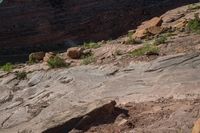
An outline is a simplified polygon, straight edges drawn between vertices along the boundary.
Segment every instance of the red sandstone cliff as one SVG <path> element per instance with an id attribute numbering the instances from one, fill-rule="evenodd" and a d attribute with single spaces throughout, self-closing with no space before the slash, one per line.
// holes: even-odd
<path id="1" fill-rule="evenodd" d="M 57 49 L 63 47 L 64 44 L 69 45 L 70 41 L 79 42 L 89 40 L 94 40 L 109 39 L 125 33 L 143 20 L 152 16 L 158 15 L 168 9 L 188 3 L 195 2 L 199 0 L 5 0 L 0 6 L 0 59 L 3 55 L 14 54 L 26 54 L 32 51 Z"/>

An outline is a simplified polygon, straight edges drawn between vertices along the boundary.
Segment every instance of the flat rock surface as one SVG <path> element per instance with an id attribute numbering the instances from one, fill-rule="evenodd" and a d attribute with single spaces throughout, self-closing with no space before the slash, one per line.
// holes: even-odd
<path id="1" fill-rule="evenodd" d="M 92 110 L 94 108 L 87 105 L 90 103 L 98 103 L 96 101 L 103 99 L 112 99 L 120 103 L 125 104 L 129 102 L 147 102 L 152 100 L 156 100 L 162 97 L 167 98 L 172 97 L 176 99 L 194 99 L 199 97 L 200 77 L 199 73 L 200 69 L 200 53 L 193 53 L 191 54 L 180 54 L 161 57 L 151 62 L 130 63 L 130 65 L 124 68 L 119 68 L 113 65 L 95 66 L 80 66 L 67 69 L 57 69 L 45 71 L 43 70 L 29 73 L 26 80 L 16 81 L 14 74 L 10 74 L 2 76 L 0 79 L 1 86 L 0 87 L 1 94 L 0 95 L 0 131 L 3 133 L 15 133 L 18 131 L 24 131 L 41 132 L 49 128 L 66 122 L 73 117 L 82 116 L 88 113 L 88 110 Z M 102 106 L 108 102 L 103 102 Z"/>

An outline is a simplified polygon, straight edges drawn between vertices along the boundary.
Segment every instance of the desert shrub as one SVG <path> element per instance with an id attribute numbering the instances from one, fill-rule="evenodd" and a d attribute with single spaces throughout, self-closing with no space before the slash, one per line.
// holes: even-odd
<path id="1" fill-rule="evenodd" d="M 87 55 L 84 59 L 83 57 L 81 64 L 86 65 L 96 62 L 96 58 L 92 55 L 88 56 Z"/>
<path id="2" fill-rule="evenodd" d="M 187 27 L 188 30 L 196 33 L 200 33 L 200 19 L 197 14 L 196 16 L 195 14 L 195 18 L 191 20 L 189 20 Z"/>
<path id="3" fill-rule="evenodd" d="M 23 80 L 27 78 L 27 73 L 24 71 L 18 72 L 20 71 L 16 72 L 15 74 L 17 78 L 17 79 L 22 80 Z"/>
<path id="4" fill-rule="evenodd" d="M 49 67 L 53 68 L 57 68 L 66 67 L 68 66 L 65 61 L 65 60 L 59 57 L 60 56 L 55 56 L 51 58 L 47 61 L 47 62 L 49 66 Z"/>
<path id="5" fill-rule="evenodd" d="M 126 44 L 141 44 L 143 42 L 141 40 L 133 38 L 133 32 L 129 32 L 128 34 L 128 38 L 125 43 Z"/>
<path id="6" fill-rule="evenodd" d="M 157 48 L 155 45 L 145 44 L 144 46 L 129 53 L 130 55 L 135 57 L 140 56 L 147 55 L 151 53 L 158 54 L 159 52 L 158 46 Z"/>
<path id="7" fill-rule="evenodd" d="M 94 48 L 95 49 L 100 47 L 101 45 L 95 42 L 90 42 L 86 43 L 86 41 L 83 46 L 85 49 L 90 49 Z"/>
<path id="8" fill-rule="evenodd" d="M 92 50 L 88 49 L 89 50 L 84 50 L 81 56 L 81 59 L 88 58 L 86 57 L 93 56 L 93 54 Z"/>
<path id="9" fill-rule="evenodd" d="M 134 39 L 133 37 L 129 37 L 126 41 L 125 44 L 141 44 L 142 42 L 142 41 L 138 39 Z"/>
<path id="10" fill-rule="evenodd" d="M 160 36 L 154 40 L 154 45 L 158 45 L 166 43 L 167 39 L 167 37 L 163 35 Z"/>
<path id="11" fill-rule="evenodd" d="M 29 56 L 28 64 L 29 62 L 29 64 L 33 64 L 37 63 L 37 61 L 34 57 L 33 59 L 33 56 Z"/>
<path id="12" fill-rule="evenodd" d="M 1 67 L 2 70 L 6 72 L 11 72 L 13 69 L 14 68 L 12 64 L 11 63 L 7 63 Z"/>

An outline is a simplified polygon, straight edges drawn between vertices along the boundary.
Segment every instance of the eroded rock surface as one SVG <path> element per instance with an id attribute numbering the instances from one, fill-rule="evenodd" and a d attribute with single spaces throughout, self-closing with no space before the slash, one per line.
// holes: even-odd
<path id="1" fill-rule="evenodd" d="M 104 99 L 106 98 L 115 100 L 119 103 L 126 103 L 132 101 L 140 102 L 145 101 L 155 100 L 161 97 L 173 97 L 177 99 L 192 98 L 198 97 L 200 93 L 199 89 L 200 83 L 199 79 L 200 79 L 199 73 L 200 67 L 200 56 L 198 52 L 193 54 L 181 54 L 170 56 L 162 57 L 150 63 L 130 63 L 130 65 L 125 68 L 118 68 L 115 66 L 106 65 L 101 67 L 95 66 L 81 66 L 67 69 L 51 70 L 46 71 L 42 70 L 29 73 L 26 80 L 19 81 L 13 86 L 13 77 L 11 73 L 0 78 L 1 83 L 0 114 L 1 132 L 10 133 L 19 131 L 28 130 L 35 132 L 40 132 L 60 124 L 68 122 L 69 119 L 76 118 L 79 116 L 84 116 L 89 110 L 93 110 L 93 107 L 88 105 L 90 103 L 99 99 Z M 8 77 L 12 77 L 7 79 L 12 79 L 4 81 Z M 86 106 L 87 107 L 86 111 L 84 111 Z"/>
<path id="2" fill-rule="evenodd" d="M 0 132 L 5 133 L 43 133 L 89 132 L 102 131 L 106 133 L 128 131 L 133 132 L 137 131 L 140 132 L 182 132 L 187 133 L 192 130 L 193 122 L 200 117 L 199 113 L 200 77 L 199 73 L 200 67 L 200 59 L 199 46 L 200 40 L 198 34 L 184 32 L 174 30 L 173 35 L 169 35 L 166 42 L 156 47 L 160 48 L 159 55 L 155 57 L 153 61 L 142 59 L 143 58 L 152 58 L 149 56 L 141 55 L 141 60 L 130 56 L 130 52 L 136 49 L 143 47 L 144 43 L 136 45 L 130 44 L 122 44 L 124 37 L 107 42 L 96 49 L 88 49 L 82 53 L 92 52 L 97 60 L 93 65 L 82 66 L 76 65 L 71 65 L 70 68 L 50 69 L 47 64 L 47 60 L 55 55 L 52 53 L 47 53 L 43 62 L 31 65 L 23 64 L 10 73 L 0 71 Z M 161 17 L 163 22 L 162 27 L 170 27 L 188 19 L 193 18 L 195 13 L 199 12 L 199 10 L 189 11 L 187 7 L 182 7 L 178 9 L 168 12 Z M 121 112 L 129 111 L 130 117 L 122 117 L 118 121 L 119 110 L 119 103 L 127 110 Z M 17 77 L 16 72 L 26 72 L 26 78 L 21 79 Z M 66 61 L 79 63 L 84 59 L 66 59 Z M 115 130 L 113 123 L 126 128 L 124 129 Z M 64 52 L 58 55 L 64 58 Z M 128 102 L 136 102 L 129 105 Z M 117 107 L 115 107 L 116 102 L 118 103 Z M 150 43 L 155 40 L 149 40 Z M 89 127 L 93 125 L 94 129 Z"/>

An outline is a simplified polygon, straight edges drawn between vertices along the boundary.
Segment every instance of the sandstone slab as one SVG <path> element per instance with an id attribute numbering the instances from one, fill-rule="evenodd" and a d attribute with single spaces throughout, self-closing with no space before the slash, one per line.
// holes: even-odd
<path id="1" fill-rule="evenodd" d="M 143 24 L 139 26 L 136 31 L 133 35 L 133 38 L 140 38 L 142 39 L 149 35 L 154 34 L 152 35 L 160 34 L 163 30 L 161 26 L 163 21 L 162 22 L 162 18 L 158 17 L 154 17 L 156 18 L 152 18 L 151 20 L 141 23 Z"/>
<path id="2" fill-rule="evenodd" d="M 100 67 L 91 65 L 85 66 L 80 66 L 69 68 L 58 69 L 45 71 L 46 70 L 40 70 L 28 73 L 26 80 L 15 86 L 15 91 L 13 91 L 14 88 L 0 90 L 3 95 L 0 95 L 1 96 L 0 115 L 5 117 L 0 117 L 0 124 L 1 122 L 0 131 L 3 133 L 15 133 L 18 131 L 31 131 L 35 133 L 39 133 L 43 131 L 49 132 L 75 126 L 68 126 L 64 124 L 65 122 L 78 119 L 80 123 L 84 123 L 90 121 L 90 117 L 86 116 L 85 115 L 92 111 L 94 108 L 98 107 L 95 101 L 100 101 L 105 98 L 112 99 L 119 103 L 138 102 L 156 100 L 162 97 L 166 98 L 173 97 L 176 99 L 195 98 L 200 95 L 199 87 L 200 85 L 200 77 L 199 73 L 200 67 L 200 53 L 193 53 L 191 54 L 181 54 L 162 57 L 152 62 L 131 62 L 130 65 L 122 69 L 115 66 L 109 65 Z M 77 127 L 86 127 L 81 124 Z M 0 80 L 4 79 L 6 77 L 1 77 Z M 12 82 L 7 82 L 8 86 Z M 8 77 L 13 74 L 7 74 Z M 103 102 L 102 106 L 106 103 L 108 102 Z M 91 106 L 93 102 L 95 106 Z M 84 117 L 84 119 L 79 119 Z M 189 129 L 184 127 L 184 129 Z"/>

